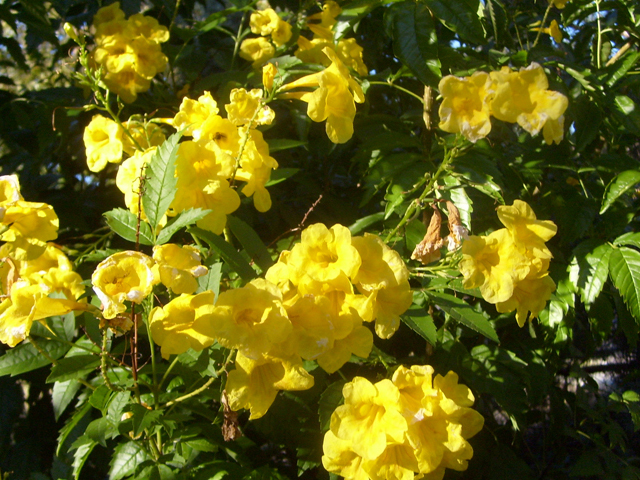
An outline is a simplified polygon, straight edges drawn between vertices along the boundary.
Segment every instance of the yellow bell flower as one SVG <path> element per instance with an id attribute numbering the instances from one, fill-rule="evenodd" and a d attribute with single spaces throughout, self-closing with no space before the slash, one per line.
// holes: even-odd
<path id="1" fill-rule="evenodd" d="M 116 185 L 120 191 L 124 194 L 124 200 L 127 207 L 134 215 L 138 215 L 138 207 L 142 205 L 140 199 L 140 178 L 144 175 L 144 171 L 146 167 L 150 162 L 157 148 L 153 147 L 143 152 L 135 151 L 133 156 L 124 161 L 119 168 L 116 177 Z M 140 217 L 144 220 L 148 219 L 143 211 Z M 166 218 L 160 223 L 162 224 L 166 223 Z"/>
<path id="2" fill-rule="evenodd" d="M 138 93 L 146 92 L 150 87 L 150 80 L 144 78 L 136 73 L 131 65 L 119 72 L 108 72 L 103 79 L 108 89 L 120 97 L 124 103 L 133 103 L 137 98 Z"/>
<path id="3" fill-rule="evenodd" d="M 491 77 L 495 84 L 495 94 L 491 103 L 491 110 L 493 115 L 500 120 L 519 124 L 525 130 L 535 136 L 543 127 L 548 120 L 557 121 L 564 113 L 568 105 L 567 97 L 558 92 L 548 90 L 548 82 L 545 72 L 539 64 L 533 63 L 528 67 L 524 68 L 517 72 L 511 70 L 507 67 L 503 67 L 501 71 L 491 72 Z"/>
<path id="4" fill-rule="evenodd" d="M 56 239 L 59 226 L 59 221 L 52 206 L 42 203 L 19 201 L 5 208 L 2 224 L 9 228 L 0 235 L 0 240 L 10 244 L 12 256 L 20 260 L 29 260 L 34 259 L 41 255 L 46 249 L 47 241 Z"/>
<path id="5" fill-rule="evenodd" d="M 264 37 L 260 37 L 256 38 L 244 39 L 240 47 L 240 57 L 250 62 L 251 60 L 253 68 L 258 68 L 269 60 L 275 56 L 275 47 Z"/>
<path id="6" fill-rule="evenodd" d="M 532 253 L 534 257 L 548 259 L 552 256 L 544 243 L 550 240 L 557 232 L 557 227 L 554 222 L 547 220 L 538 220 L 533 210 L 526 202 L 516 199 L 511 206 L 500 206 L 497 210 L 497 214 L 500 221 L 510 232 L 516 242 Z"/>
<path id="7" fill-rule="evenodd" d="M 353 136 L 353 121 L 356 113 L 355 102 L 364 103 L 364 95 L 360 86 L 351 76 L 347 68 L 342 62 L 335 51 L 331 48 L 325 47 L 322 51 L 332 62 L 330 66 L 321 72 L 304 77 L 284 86 L 281 90 L 288 90 L 293 88 L 318 86 L 314 92 L 304 93 L 283 94 L 280 98 L 297 98 L 308 103 L 307 115 L 314 121 L 319 122 L 326 121 L 326 132 L 331 141 L 338 144 L 347 142 Z"/>
<path id="8" fill-rule="evenodd" d="M 282 343 L 291 332 L 292 326 L 282 305 L 282 297 L 277 287 L 266 280 L 256 279 L 243 287 L 229 290 L 221 293 L 217 301 L 209 323 L 209 336 L 215 336 L 220 344 L 228 348 L 236 348 L 244 355 L 250 358 L 255 359 L 270 352 L 274 344 Z"/>
<path id="9" fill-rule="evenodd" d="M 202 126 L 209 117 L 218 114 L 219 110 L 216 102 L 207 90 L 197 100 L 193 100 L 186 97 L 182 100 L 179 111 L 175 116 L 173 122 L 173 126 L 178 130 L 182 130 L 185 136 L 193 136 L 197 138 L 201 137 L 199 133 Z"/>
<path id="10" fill-rule="evenodd" d="M 120 163 L 122 159 L 123 149 L 123 134 L 122 130 L 116 122 L 100 115 L 94 115 L 91 121 L 84 131 L 83 138 L 86 151 L 87 163 L 89 170 L 93 172 L 100 172 L 106 167 L 107 163 Z"/>
<path id="11" fill-rule="evenodd" d="M 261 418 L 267 411 L 275 399 L 278 391 L 283 390 L 295 391 L 310 389 L 314 383 L 314 378 L 303 367 L 300 358 L 295 356 L 288 357 L 260 356 L 255 359 L 245 356 L 242 352 L 238 352 L 235 363 L 236 369 L 229 372 L 225 388 L 228 396 L 230 408 L 235 411 L 245 408 L 250 410 L 250 420 Z"/>
<path id="12" fill-rule="evenodd" d="M 280 18 L 276 12 L 270 8 L 255 12 L 251 14 L 249 23 L 252 33 L 264 36 L 270 35 L 277 27 L 280 21 Z"/>
<path id="13" fill-rule="evenodd" d="M 280 19 L 275 29 L 271 33 L 271 38 L 275 45 L 279 47 L 286 44 L 291 38 L 292 34 L 292 29 L 291 25 L 287 22 Z"/>
<path id="14" fill-rule="evenodd" d="M 46 296 L 52 291 L 45 285 L 39 284 L 30 285 L 28 281 L 23 280 L 13 283 L 8 297 L 0 302 L 0 342 L 4 343 L 13 348 L 28 336 L 34 321 L 41 320 L 51 316 L 64 315 L 75 310 L 87 310 L 87 304 L 71 300 L 50 298 Z"/>
<path id="15" fill-rule="evenodd" d="M 261 212 L 267 212 L 271 207 L 271 198 L 265 184 L 270 180 L 271 170 L 278 168 L 278 164 L 276 160 L 269 155 L 269 148 L 267 143 L 259 130 L 252 129 L 248 133 L 249 138 L 246 143 L 243 152 L 240 163 L 240 168 L 236 172 L 236 179 L 246 182 L 246 184 L 241 191 L 245 196 L 249 197 L 253 196 L 254 207 Z M 247 132 L 243 132 L 241 136 L 247 135 Z"/>
<path id="16" fill-rule="evenodd" d="M 265 91 L 270 91 L 273 87 L 274 80 L 278 72 L 277 67 L 273 63 L 269 63 L 263 66 L 263 74 L 262 78 L 263 84 Z"/>
<path id="17" fill-rule="evenodd" d="M 188 245 L 182 246 L 174 244 L 166 244 L 164 245 L 158 245 L 153 247 L 153 258 L 157 265 L 161 283 L 171 290 L 174 294 L 192 294 L 197 290 L 198 286 L 197 278 L 206 274 L 208 270 L 205 266 L 201 265 L 200 254 L 196 248 Z"/>
<path id="18" fill-rule="evenodd" d="M 212 115 L 204 122 L 199 130 L 194 132 L 194 140 L 204 142 L 202 143 L 213 142 L 221 149 L 236 157 L 239 149 L 240 137 L 237 127 L 228 119 L 223 118 L 218 115 Z"/>
<path id="19" fill-rule="evenodd" d="M 24 200 L 20 192 L 20 184 L 17 175 L 5 175 L 0 177 L 0 222 L 2 222 L 5 211 L 6 213 L 6 208 L 15 204 L 19 201 Z"/>
<path id="20" fill-rule="evenodd" d="M 173 354 L 180 354 L 186 352 L 189 348 L 200 351 L 214 343 L 215 339 L 206 333 L 210 330 L 206 326 L 214 306 L 214 293 L 210 290 L 195 295 L 183 294 L 161 307 L 156 307 L 151 311 L 149 318 L 151 334 L 154 342 L 161 346 L 161 353 L 163 358 L 167 359 Z"/>
<path id="21" fill-rule="evenodd" d="M 364 76 L 368 75 L 368 70 L 363 61 L 363 48 L 357 44 L 356 40 L 352 38 L 348 39 L 341 39 L 336 46 L 336 51 L 341 60 L 346 66 L 354 69 L 359 75 Z"/>
<path id="22" fill-rule="evenodd" d="M 169 31 L 165 26 L 159 24 L 159 23 L 155 18 L 138 13 L 133 15 L 128 19 L 128 23 L 135 33 L 135 37 L 143 37 L 148 41 L 156 44 L 168 42 L 170 36 Z"/>
<path id="23" fill-rule="evenodd" d="M 371 480 L 370 476 L 363 468 L 363 460 L 361 456 L 356 453 L 350 448 L 351 442 L 340 439 L 330 430 L 325 433 L 323 444 L 323 450 L 322 463 L 325 469 L 329 472 L 337 474 L 349 480 Z"/>
<path id="24" fill-rule="evenodd" d="M 514 289 L 513 295 L 507 300 L 496 304 L 497 312 L 504 313 L 516 310 L 516 320 L 519 326 L 523 327 L 527 320 L 532 320 L 538 316 L 541 311 L 545 308 L 547 302 L 556 288 L 555 282 L 546 274 L 539 276 L 530 276 L 519 282 Z"/>
<path id="25" fill-rule="evenodd" d="M 470 141 L 475 143 L 479 139 L 487 136 L 491 130 L 490 115 L 490 103 L 493 93 L 493 88 L 490 76 L 484 72 L 476 72 L 469 77 L 445 76 L 440 82 L 438 87 L 443 99 L 439 112 L 440 119 L 439 128 L 450 133 L 460 133 Z"/>
<path id="26" fill-rule="evenodd" d="M 270 125 L 275 118 L 275 114 L 271 108 L 262 104 L 263 91 L 259 89 L 253 89 L 248 92 L 242 88 L 234 88 L 230 93 L 230 103 L 224 106 L 229 119 L 234 125 L 239 126 L 249 124 L 251 121 L 252 129 L 259 125 Z"/>
<path id="27" fill-rule="evenodd" d="M 554 143 L 559 144 L 563 140 L 564 134 L 564 115 L 561 115 L 557 120 L 549 119 L 545 122 L 543 129 L 543 137 L 546 143 L 546 144 L 550 145 Z"/>
<path id="28" fill-rule="evenodd" d="M 140 304 L 144 298 L 151 294 L 154 285 L 160 281 L 153 259 L 139 252 L 133 251 L 123 251 L 112 255 L 98 264 L 91 278 L 94 290 L 104 307 L 103 315 L 105 319 L 110 319 L 126 311 L 125 300 Z"/>
<path id="29" fill-rule="evenodd" d="M 120 2 L 115 2 L 107 6 L 100 8 L 94 16 L 93 21 L 93 26 L 96 27 L 100 26 L 102 24 L 114 21 L 122 20 L 125 18 L 125 14 L 120 8 Z"/>
<path id="30" fill-rule="evenodd" d="M 323 51 L 325 47 L 333 49 L 333 45 L 332 40 L 329 40 L 321 38 L 317 38 L 310 40 L 300 35 L 297 40 L 298 49 L 294 53 L 295 56 L 305 63 L 320 64 L 326 66 L 330 65 L 331 61 Z"/>
<path id="31" fill-rule="evenodd" d="M 369 355 L 373 346 L 373 336 L 370 330 L 361 324 L 362 320 L 359 317 L 356 312 L 352 310 L 348 313 L 339 314 L 339 322 L 346 326 L 351 322 L 351 330 L 347 336 L 343 338 L 337 338 L 334 342 L 332 348 L 319 356 L 316 360 L 319 366 L 328 373 L 334 373 L 350 360 L 353 354 L 361 358 L 367 358 Z"/>
<path id="32" fill-rule="evenodd" d="M 564 9 L 569 0 L 549 0 L 549 4 L 550 3 L 554 6 L 559 9 Z"/>

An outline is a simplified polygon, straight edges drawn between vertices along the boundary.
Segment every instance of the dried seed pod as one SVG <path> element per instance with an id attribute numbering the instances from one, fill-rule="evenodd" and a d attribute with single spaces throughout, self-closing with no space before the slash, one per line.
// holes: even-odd
<path id="1" fill-rule="evenodd" d="M 449 251 L 453 251 L 457 249 L 461 246 L 462 240 L 468 238 L 468 231 L 461 221 L 458 208 L 451 202 L 447 200 L 446 202 L 448 213 L 449 211 L 448 220 L 449 234 L 446 238 L 447 248 Z"/>
<path id="2" fill-rule="evenodd" d="M 444 243 L 440 233 L 441 223 L 442 221 L 440 212 L 434 204 L 433 209 L 433 215 L 432 215 L 424 238 L 415 248 L 411 256 L 411 259 L 420 261 L 424 265 L 437 261 L 441 256 L 440 249 Z M 426 210 L 423 214 L 423 220 L 426 224 Z"/>

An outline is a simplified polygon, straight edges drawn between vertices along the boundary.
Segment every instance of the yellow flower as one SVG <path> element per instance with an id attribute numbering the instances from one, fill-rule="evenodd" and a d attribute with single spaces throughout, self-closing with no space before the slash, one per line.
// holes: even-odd
<path id="1" fill-rule="evenodd" d="M 6 207 L 1 223 L 9 228 L 0 236 L 0 240 L 9 244 L 14 257 L 20 260 L 29 260 L 34 259 L 41 255 L 46 248 L 47 241 L 56 239 L 59 226 L 59 220 L 52 207 L 44 203 L 20 201 Z"/>
<path id="2" fill-rule="evenodd" d="M 315 91 L 303 94 L 299 93 L 281 95 L 285 98 L 298 98 L 308 103 L 307 113 L 312 120 L 316 122 L 326 121 L 326 131 L 329 138 L 333 143 L 345 143 L 353 136 L 353 121 L 356 113 L 355 102 L 364 103 L 364 95 L 360 86 L 350 75 L 348 70 L 339 58 L 335 51 L 326 46 L 322 51 L 332 62 L 330 66 L 321 72 L 301 78 L 282 88 L 287 90 L 292 88 L 318 86 Z"/>
<path id="3" fill-rule="evenodd" d="M 183 294 L 162 307 L 154 307 L 149 316 L 150 327 L 153 340 L 160 346 L 163 358 L 168 359 L 171 354 L 180 354 L 185 352 L 190 348 L 200 351 L 214 343 L 215 339 L 207 334 L 209 328 L 203 328 L 207 323 L 214 307 L 214 292 L 206 291 L 196 295 Z"/>
<path id="4" fill-rule="evenodd" d="M 182 130 L 184 135 L 191 136 L 200 137 L 199 132 L 205 122 L 210 116 L 217 115 L 219 110 L 216 102 L 208 91 L 205 91 L 196 101 L 185 97 L 182 101 L 179 112 L 174 116 L 173 125 L 177 130 Z"/>
<path id="5" fill-rule="evenodd" d="M 291 39 L 292 33 L 292 29 L 290 24 L 284 20 L 280 20 L 277 25 L 275 29 L 271 33 L 271 38 L 275 45 L 279 47 L 287 43 Z"/>
<path id="6" fill-rule="evenodd" d="M 64 315 L 75 310 L 87 310 L 87 304 L 71 300 L 50 298 L 47 296 L 51 291 L 45 284 L 31 284 L 27 281 L 22 280 L 13 284 L 8 297 L 0 302 L 0 342 L 14 347 L 28 336 L 34 321 L 41 320 L 51 316 Z"/>
<path id="7" fill-rule="evenodd" d="M 333 34 L 332 29 L 336 22 L 336 18 L 342 11 L 339 5 L 332 0 L 325 1 L 321 12 L 310 16 L 308 18 L 307 24 L 308 28 L 314 32 L 316 38 L 323 38 L 329 40 L 333 40 Z"/>
<path id="8" fill-rule="evenodd" d="M 370 476 L 363 468 L 363 459 L 350 448 L 351 442 L 340 439 L 330 430 L 325 433 L 323 444 L 323 451 L 322 462 L 325 469 L 329 472 L 337 474 L 349 480 L 370 480 Z"/>
<path id="9" fill-rule="evenodd" d="M 300 35 L 297 40 L 298 49 L 293 54 L 305 63 L 310 63 L 321 64 L 325 66 L 329 66 L 331 62 L 329 58 L 322 50 L 326 47 L 334 49 L 332 41 L 320 38 L 310 40 Z"/>
<path id="10" fill-rule="evenodd" d="M 4 176 L 0 176 L 0 223 L 7 207 L 13 205 L 19 201 L 24 200 L 20 192 L 20 184 L 17 175 L 6 175 Z"/>
<path id="11" fill-rule="evenodd" d="M 513 123 L 517 122 L 521 127 L 532 135 L 536 135 L 549 120 L 556 121 L 563 115 L 568 105 L 567 97 L 558 92 L 548 90 L 548 82 L 545 72 L 539 64 L 533 63 L 528 67 L 522 69 L 518 72 L 513 72 L 507 66 L 497 72 L 492 72 L 491 77 L 494 81 L 496 90 L 491 105 L 492 114 L 498 119 Z"/>
<path id="12" fill-rule="evenodd" d="M 368 75 L 368 70 L 363 61 L 363 48 L 357 44 L 356 40 L 352 38 L 348 39 L 342 39 L 337 43 L 336 51 L 341 60 L 346 66 L 354 69 L 359 75 L 364 76 Z"/>
<path id="13" fill-rule="evenodd" d="M 118 170 L 116 177 L 116 185 L 120 191 L 124 194 L 124 200 L 127 207 L 134 215 L 138 215 L 138 208 L 141 203 L 139 198 L 140 192 L 140 179 L 144 174 L 144 170 L 151 160 L 157 148 L 153 147 L 144 152 L 135 151 L 133 156 L 124 161 Z M 147 218 L 143 210 L 141 217 L 144 221 Z"/>
<path id="14" fill-rule="evenodd" d="M 130 251 L 123 251 L 110 256 L 98 265 L 91 278 L 94 290 L 104 307 L 103 316 L 107 319 L 113 318 L 120 313 L 126 311 L 125 300 L 140 304 L 144 298 L 152 292 L 153 286 L 159 282 L 158 275 L 154 267 L 154 260 L 140 252 Z"/>
<path id="15" fill-rule="evenodd" d="M 338 407 L 331 416 L 330 427 L 331 432 L 339 439 L 350 442 L 351 449 L 365 460 L 374 460 L 382 454 L 386 448 L 388 443 L 403 443 L 405 433 L 408 427 L 407 422 L 398 409 L 399 405 L 400 393 L 397 387 L 388 379 L 382 380 L 374 385 L 366 379 L 361 377 L 356 377 L 343 387 L 344 405 Z"/>
<path id="16" fill-rule="evenodd" d="M 89 168 L 92 172 L 100 172 L 106 167 L 107 163 L 120 163 L 122 159 L 123 149 L 123 144 L 122 140 L 123 134 L 122 130 L 116 122 L 100 115 L 94 115 L 91 121 L 84 131 L 83 138 L 86 150 L 87 164 Z"/>
<path id="17" fill-rule="evenodd" d="M 250 138 L 245 145 L 241 159 L 240 166 L 236 173 L 236 179 L 247 182 L 241 191 L 245 196 L 249 197 L 253 196 L 254 205 L 257 210 L 261 212 L 267 212 L 271 207 L 271 200 L 269 192 L 266 188 L 266 183 L 270 180 L 271 170 L 278 168 L 278 163 L 274 158 L 269 155 L 269 148 L 260 131 L 252 129 L 248 134 Z M 247 135 L 246 131 L 242 135 Z"/>
<path id="18" fill-rule="evenodd" d="M 515 199 L 512 206 L 500 206 L 497 210 L 498 217 L 501 222 L 509 231 L 512 235 L 515 241 L 534 253 L 532 254 L 539 258 L 551 258 L 551 255 L 544 243 L 550 240 L 557 232 L 557 227 L 552 221 L 546 220 L 538 220 L 533 210 L 526 202 Z"/>
<path id="19" fill-rule="evenodd" d="M 300 358 L 295 356 L 285 357 L 263 356 L 253 359 L 238 352 L 236 359 L 236 369 L 228 373 L 225 389 L 228 396 L 230 408 L 235 411 L 245 408 L 250 410 L 251 414 L 249 419 L 254 420 L 263 416 L 274 401 L 278 391 L 283 390 L 306 390 L 312 387 L 314 383 L 314 377 L 304 370 Z"/>
<path id="20" fill-rule="evenodd" d="M 564 115 L 561 115 L 557 120 L 549 119 L 545 122 L 543 129 L 543 137 L 545 141 L 548 145 L 554 144 L 559 144 L 562 140 L 564 136 Z"/>
<path id="21" fill-rule="evenodd" d="M 104 81 L 109 90 L 120 96 L 120 97 L 124 103 L 133 103 L 137 98 L 138 93 L 146 92 L 150 87 L 150 80 L 144 78 L 137 74 L 131 66 L 116 73 L 112 72 L 107 73 L 104 78 Z"/>
<path id="22" fill-rule="evenodd" d="M 236 88 L 231 91 L 230 96 L 230 103 L 224 106 L 229 119 L 234 125 L 239 126 L 251 123 L 253 128 L 259 125 L 270 125 L 275 117 L 275 114 L 271 108 L 262 104 L 263 91 L 259 89 L 253 89 L 249 92 L 242 88 Z"/>
<path id="23" fill-rule="evenodd" d="M 252 33 L 264 36 L 270 35 L 277 27 L 281 20 L 277 13 L 272 8 L 268 8 L 261 11 L 257 11 L 251 14 L 250 19 L 250 26 Z"/>
<path id="24" fill-rule="evenodd" d="M 559 23 L 555 20 L 551 20 L 553 21 L 551 22 L 547 33 L 553 38 L 556 43 L 560 43 L 562 40 L 563 36 L 558 24 Z"/>
<path id="25" fill-rule="evenodd" d="M 228 348 L 236 348 L 244 355 L 255 360 L 261 355 L 267 355 L 274 345 L 284 341 L 292 330 L 292 326 L 282 305 L 282 297 L 277 287 L 266 280 L 256 279 L 243 287 L 229 290 L 220 294 L 209 323 L 209 335 L 217 338 L 219 343 Z"/>
<path id="26" fill-rule="evenodd" d="M 538 316 L 540 312 L 545 308 L 547 302 L 556 288 L 555 282 L 546 274 L 540 277 L 526 278 L 518 283 L 514 289 L 513 295 L 507 300 L 496 304 L 497 311 L 501 313 L 510 312 L 516 310 L 516 319 L 520 327 L 523 327 L 527 320 L 532 320 Z"/>
<path id="27" fill-rule="evenodd" d="M 329 229 L 322 224 L 315 224 L 306 228 L 301 235 L 301 242 L 294 246 L 288 258 L 288 265 L 292 274 L 291 281 L 298 286 L 307 277 L 312 281 L 323 283 L 331 283 L 337 285 L 349 283 L 349 278 L 355 277 L 361 264 L 360 256 L 357 250 L 351 243 L 351 235 L 348 229 L 338 223 Z"/>
<path id="28" fill-rule="evenodd" d="M 258 68 L 269 60 L 275 56 L 275 47 L 264 37 L 257 37 L 259 38 L 244 39 L 240 47 L 240 57 L 248 61 L 252 61 L 253 68 Z"/>
<path id="29" fill-rule="evenodd" d="M 234 156 L 238 155 L 240 136 L 238 132 L 238 128 L 228 119 L 223 118 L 218 115 L 211 115 L 202 125 L 199 131 L 194 132 L 194 140 L 205 142 L 214 142 L 218 147 Z"/>
<path id="30" fill-rule="evenodd" d="M 570 0 L 550 0 L 550 3 L 554 5 L 556 8 L 560 9 L 564 9 L 566 5 L 566 3 Z"/>
<path id="31" fill-rule="evenodd" d="M 278 72 L 277 67 L 273 63 L 269 63 L 263 66 L 263 74 L 262 78 L 263 84 L 265 91 L 270 91 L 273 87 L 274 80 Z"/>
<path id="32" fill-rule="evenodd" d="M 129 25 L 135 31 L 135 36 L 144 38 L 151 43 L 163 43 L 168 41 L 170 36 L 169 31 L 165 26 L 159 24 L 155 18 L 138 13 L 131 16 L 128 20 Z"/>
<path id="33" fill-rule="evenodd" d="M 473 142 L 488 135 L 491 129 L 490 116 L 490 100 L 493 93 L 491 80 L 489 74 L 482 72 L 475 72 L 472 76 L 461 78 L 449 75 L 444 77 L 440 82 L 438 87 L 443 99 L 439 112 L 440 119 L 439 128 L 450 133 L 460 133 L 468 139 Z"/>
<path id="34" fill-rule="evenodd" d="M 174 244 L 166 244 L 153 247 L 153 258 L 158 266 L 161 283 L 171 290 L 174 294 L 192 294 L 198 287 L 197 277 L 204 276 L 207 272 L 207 268 L 201 265 L 201 260 L 198 250 L 194 247 L 188 245 L 182 246 Z"/>
<path id="35" fill-rule="evenodd" d="M 98 27 L 100 25 L 104 23 L 121 20 L 125 18 L 125 14 L 120 8 L 120 2 L 115 2 L 107 6 L 100 8 L 95 15 L 93 19 L 93 23 L 94 27 Z"/>

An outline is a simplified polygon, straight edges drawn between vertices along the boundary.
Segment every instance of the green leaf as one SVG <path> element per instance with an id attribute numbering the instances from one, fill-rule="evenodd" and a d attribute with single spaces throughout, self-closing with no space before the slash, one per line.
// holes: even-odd
<path id="1" fill-rule="evenodd" d="M 401 317 L 403 322 L 427 341 L 435 347 L 437 343 L 437 330 L 432 317 L 431 317 L 423 306 L 414 305 Z"/>
<path id="2" fill-rule="evenodd" d="M 607 279 L 609 271 L 609 261 L 613 248 L 608 244 L 601 244 L 578 259 L 580 267 L 580 274 L 578 284 L 583 302 L 588 305 L 594 302 L 599 295 Z"/>
<path id="3" fill-rule="evenodd" d="M 188 231 L 207 242 L 211 248 L 218 252 L 227 263 L 231 269 L 240 275 L 245 281 L 249 281 L 257 276 L 257 274 L 243 256 L 238 253 L 233 246 L 228 243 L 221 237 L 211 232 L 195 227 L 191 227 Z"/>
<path id="4" fill-rule="evenodd" d="M 175 175 L 175 163 L 178 153 L 178 143 L 182 136 L 181 131 L 170 136 L 163 144 L 158 147 L 145 171 L 145 180 L 143 189 L 142 204 L 146 215 L 153 231 L 155 230 L 174 198 L 176 193 L 177 178 Z"/>
<path id="5" fill-rule="evenodd" d="M 58 443 L 56 451 L 57 456 L 61 455 L 63 446 L 64 446 L 67 439 L 74 431 L 79 424 L 82 432 L 84 429 L 80 423 L 91 409 L 91 405 L 89 403 L 85 403 L 82 407 L 78 408 L 60 431 L 58 438 Z"/>
<path id="6" fill-rule="evenodd" d="M 394 4 L 386 11 L 385 20 L 388 33 L 392 37 L 394 54 L 408 67 L 412 70 L 421 82 L 432 87 L 436 88 L 442 75 L 440 70 L 441 66 L 438 56 L 438 42 L 434 23 L 431 14 L 424 4 L 409 0 Z"/>
<path id="7" fill-rule="evenodd" d="M 358 234 L 370 226 L 383 220 L 384 218 L 384 212 L 379 212 L 374 214 L 364 217 L 356 221 L 348 227 L 352 235 L 356 235 Z"/>
<path id="8" fill-rule="evenodd" d="M 617 199 L 627 191 L 632 188 L 640 182 L 640 171 L 636 170 L 627 170 L 614 177 L 606 187 L 600 212 L 600 214 L 604 213 Z"/>
<path id="9" fill-rule="evenodd" d="M 640 112 L 638 107 L 630 97 L 623 95 L 619 95 L 615 97 L 613 107 L 613 114 L 619 120 L 626 131 L 625 133 L 629 133 L 633 135 L 640 135 Z"/>
<path id="10" fill-rule="evenodd" d="M 106 447 L 106 441 L 108 438 L 112 438 L 114 432 L 116 431 L 112 423 L 106 417 L 102 417 L 92 421 L 87 427 L 85 434 L 88 437 L 93 441 L 105 447 Z"/>
<path id="11" fill-rule="evenodd" d="M 46 380 L 48 384 L 55 381 L 63 381 L 80 378 L 97 368 L 100 363 L 99 357 L 92 355 L 77 355 L 58 360 L 56 365 L 52 368 L 51 373 Z"/>
<path id="12" fill-rule="evenodd" d="M 0 376 L 11 374 L 12 376 L 31 371 L 51 363 L 50 360 L 41 353 L 30 343 L 23 343 L 6 352 L 0 359 Z M 60 358 L 68 351 L 70 347 L 60 342 L 53 340 L 47 340 L 39 339 L 37 342 L 39 348 L 46 352 L 49 358 L 56 359 Z"/>
<path id="13" fill-rule="evenodd" d="M 479 4 L 478 0 L 426 0 L 427 6 L 433 13 L 445 26 L 458 34 L 461 39 L 469 41 L 473 43 L 484 44 L 484 31 L 478 15 Z"/>
<path id="14" fill-rule="evenodd" d="M 466 228 L 471 232 L 471 214 L 473 211 L 473 205 L 471 200 L 467 194 L 459 179 L 451 176 L 445 176 L 442 180 L 437 183 L 449 188 L 441 191 L 437 190 L 437 196 L 449 200 L 458 208 L 461 221 Z"/>
<path id="15" fill-rule="evenodd" d="M 236 217 L 229 215 L 227 218 L 227 223 L 232 233 L 240 242 L 247 253 L 264 272 L 274 263 L 268 250 L 256 232 L 248 224 Z"/>
<path id="16" fill-rule="evenodd" d="M 430 291 L 425 292 L 433 303 L 451 316 L 455 320 L 494 341 L 499 343 L 499 339 L 494 328 L 488 320 L 482 315 L 474 310 L 469 304 L 462 300 L 451 295 L 443 293 Z"/>
<path id="17" fill-rule="evenodd" d="M 342 391 L 346 381 L 344 380 L 338 380 L 328 386 L 320 396 L 318 403 L 318 417 L 320 424 L 321 431 L 326 432 L 330 426 L 330 419 L 332 414 L 341 403 L 343 399 Z"/>
<path id="18" fill-rule="evenodd" d="M 197 278 L 198 283 L 199 287 L 198 286 L 197 294 L 209 290 L 214 292 L 216 300 L 219 295 L 220 286 L 220 282 L 222 274 L 222 263 L 219 262 L 209 266 L 207 274 Z"/>
<path id="19" fill-rule="evenodd" d="M 112 423 L 116 424 L 120 422 L 122 412 L 125 406 L 129 403 L 131 395 L 131 391 L 125 391 L 121 392 L 118 392 L 114 394 L 108 406 L 107 411 L 107 417 Z"/>
<path id="20" fill-rule="evenodd" d="M 115 449 L 110 463 L 109 480 L 119 480 L 134 473 L 137 465 L 148 459 L 147 455 L 139 444 L 132 442 L 117 445 Z"/>
<path id="21" fill-rule="evenodd" d="M 158 419 L 165 413 L 161 410 L 149 410 L 143 406 L 138 404 L 133 404 L 128 408 L 133 414 L 131 420 L 133 427 L 133 436 L 135 437 L 140 434 L 146 429 L 158 421 Z"/>
<path id="22" fill-rule="evenodd" d="M 75 380 L 68 380 L 61 382 L 56 382 L 53 387 L 52 392 L 52 404 L 56 422 L 64 411 L 73 400 L 81 385 L 80 383 Z"/>
<path id="23" fill-rule="evenodd" d="M 156 245 L 162 245 L 168 242 L 175 233 L 181 229 L 193 224 L 200 220 L 210 213 L 211 210 L 196 208 L 192 208 L 182 212 L 177 216 L 167 225 L 160 232 L 156 241 Z"/>
<path id="24" fill-rule="evenodd" d="M 92 451 L 98 443 L 84 436 L 77 440 L 81 440 L 81 444 L 77 445 L 78 441 L 74 442 L 77 447 L 74 452 L 73 467 L 73 471 L 74 479 L 77 480 L 79 479 L 81 471 L 85 463 Z"/>
<path id="25" fill-rule="evenodd" d="M 138 220 L 136 215 L 129 211 L 121 208 L 117 208 L 103 214 L 104 215 L 111 230 L 126 240 L 135 243 Z M 153 236 L 149 224 L 141 219 L 140 226 L 139 243 L 145 245 L 153 245 Z"/>
<path id="26" fill-rule="evenodd" d="M 602 112 L 597 103 L 587 96 L 581 96 L 574 106 L 575 112 L 575 125 L 576 147 L 577 151 L 582 151 L 588 145 L 598 136 L 600 127 L 603 117 Z"/>
<path id="27" fill-rule="evenodd" d="M 613 64 L 613 70 L 609 77 L 606 81 L 607 87 L 612 87 L 629 72 L 640 58 L 640 53 L 632 50 L 630 50 L 621 59 Z"/>
<path id="28" fill-rule="evenodd" d="M 640 248 L 640 232 L 631 232 L 624 234 L 615 239 L 613 243 L 617 246 L 622 245 L 629 245 L 634 246 Z"/>
<path id="29" fill-rule="evenodd" d="M 381 4 L 381 0 L 357 0 L 345 4 L 340 15 L 338 16 L 336 25 L 332 28 L 336 41 L 344 37 L 347 32 L 372 10 Z"/>
<path id="30" fill-rule="evenodd" d="M 269 152 L 272 153 L 284 150 L 299 147 L 304 146 L 309 142 L 289 139 L 269 139 L 268 142 L 269 148 Z M 284 169 L 287 170 L 293 170 L 298 171 L 301 169 Z"/>
<path id="31" fill-rule="evenodd" d="M 279 168 L 279 169 L 272 171 L 269 181 L 264 185 L 267 187 L 275 185 L 280 183 L 293 176 L 301 170 L 297 168 Z"/>
<path id="32" fill-rule="evenodd" d="M 609 263 L 609 273 L 614 284 L 620 293 L 630 312 L 638 324 L 640 324 L 640 252 L 630 248 L 624 247 L 612 251 Z"/>

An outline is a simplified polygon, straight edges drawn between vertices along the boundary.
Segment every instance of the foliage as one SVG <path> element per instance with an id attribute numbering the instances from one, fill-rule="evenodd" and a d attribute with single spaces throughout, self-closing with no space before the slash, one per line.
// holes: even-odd
<path id="1" fill-rule="evenodd" d="M 633 1 L 359 0 L 340 2 L 267 2 L 122 1 L 122 11 L 100 10 L 97 2 L 24 0 L 0 3 L 0 97 L 1 210 L 0 403 L 0 478 L 229 479 L 338 478 L 323 467 L 348 475 L 335 453 L 362 459 L 371 478 L 412 478 L 417 468 L 428 468 L 427 478 L 589 478 L 640 479 L 640 389 L 636 367 L 640 316 L 640 108 L 640 12 Z M 407 416 L 409 391 L 433 416 L 432 456 L 399 427 Z M 375 427 L 384 440 L 359 439 L 354 405 L 368 402 L 383 410 Z M 380 460 L 380 448 L 403 448 L 420 461 L 413 469 Z M 350 325 L 342 334 L 327 331 L 319 319 L 333 316 Z M 281 373 L 263 392 L 250 378 L 265 371 Z M 464 429 L 473 417 L 473 433 L 437 435 L 436 429 Z M 443 382 L 456 377 L 456 399 Z M 233 315 L 243 317 L 237 328 L 225 323 Z"/>

